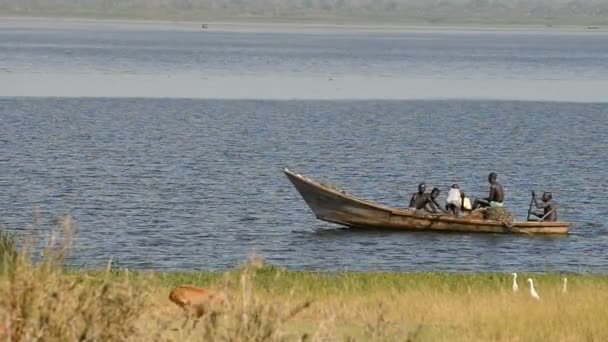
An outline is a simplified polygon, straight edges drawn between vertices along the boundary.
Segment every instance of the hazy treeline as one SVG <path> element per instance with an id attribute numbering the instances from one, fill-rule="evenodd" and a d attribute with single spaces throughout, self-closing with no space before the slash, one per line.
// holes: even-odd
<path id="1" fill-rule="evenodd" d="M 145 16 L 158 18 L 189 19 L 197 17 L 211 19 L 215 17 L 254 17 L 277 18 L 287 17 L 314 18 L 352 18 L 415 22 L 445 23 L 456 22 L 543 23 L 599 24 L 608 23 L 608 0 L 0 0 L 0 13 L 33 14 L 40 13 L 71 14 L 90 14 L 134 17 Z"/>

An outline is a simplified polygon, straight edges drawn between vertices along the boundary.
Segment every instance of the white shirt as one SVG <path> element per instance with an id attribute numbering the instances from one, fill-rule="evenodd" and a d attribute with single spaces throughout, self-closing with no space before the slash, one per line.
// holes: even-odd
<path id="1" fill-rule="evenodd" d="M 446 201 L 449 204 L 453 204 L 459 207 L 460 207 L 461 203 L 461 197 L 460 190 L 458 189 L 452 188 L 448 191 L 448 195 Z"/>

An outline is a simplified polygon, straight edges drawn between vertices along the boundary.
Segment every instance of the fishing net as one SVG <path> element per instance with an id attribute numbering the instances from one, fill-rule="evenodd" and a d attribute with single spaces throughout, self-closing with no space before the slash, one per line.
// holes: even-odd
<path id="1" fill-rule="evenodd" d="M 484 218 L 487 220 L 491 220 L 498 221 L 504 224 L 505 226 L 510 227 L 514 224 L 515 218 L 511 213 L 504 208 L 500 207 L 495 208 L 487 208 L 484 213 Z"/>
<path id="2" fill-rule="evenodd" d="M 437 216 L 433 214 L 428 212 L 423 209 L 417 209 L 413 211 L 416 216 L 423 217 L 432 217 Z"/>
<path id="3" fill-rule="evenodd" d="M 469 213 L 468 215 L 462 217 L 471 220 L 479 220 L 484 219 L 485 215 L 484 214 L 485 210 L 483 209 L 478 209 Z"/>

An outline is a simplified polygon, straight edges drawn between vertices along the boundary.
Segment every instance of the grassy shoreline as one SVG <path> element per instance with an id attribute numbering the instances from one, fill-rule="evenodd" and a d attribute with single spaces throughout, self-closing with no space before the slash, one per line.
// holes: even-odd
<path id="1" fill-rule="evenodd" d="M 238 268 L 225 272 L 162 272 L 107 268 L 101 269 L 66 268 L 64 261 L 72 243 L 75 229 L 69 216 L 59 219 L 61 234 L 52 233 L 42 240 L 26 236 L 21 244 L 14 244 L 15 235 L 0 233 L 0 254 L 2 258 L 0 276 L 0 339 L 15 341 L 38 339 L 50 341 L 78 340 L 93 341 L 211 341 L 551 341 L 608 340 L 608 309 L 608 275 L 568 274 L 568 293 L 562 293 L 562 273 L 520 274 L 519 291 L 513 292 L 511 274 L 495 273 L 309 272 L 288 270 L 266 264 L 254 257 Z M 186 313 L 169 301 L 168 295 L 172 288 L 186 284 L 225 292 L 230 301 L 206 307 L 206 313 L 195 326 Z M 530 297 L 525 279 L 529 276 L 534 278 L 541 300 Z"/>
<path id="2" fill-rule="evenodd" d="M 499 291 L 511 289 L 512 277 L 510 273 L 501 273 L 425 272 L 371 271 L 367 272 L 343 271 L 292 271 L 270 265 L 265 265 L 256 270 L 254 280 L 256 288 L 266 291 L 274 291 L 285 289 L 332 294 L 348 292 L 352 293 L 380 290 L 389 290 L 400 291 L 428 289 L 452 292 L 467 291 L 473 288 L 482 289 L 493 289 Z M 148 283 L 159 288 L 167 288 L 185 284 L 190 284 L 203 287 L 216 287 L 228 282 L 235 282 L 242 273 L 241 268 L 225 272 L 203 271 L 141 271 L 125 269 L 116 269 L 106 270 L 79 268 L 72 268 L 67 271 L 68 274 L 85 275 L 94 278 L 111 276 L 119 278 L 127 275 L 134 281 L 144 280 Z M 608 275 L 600 274 L 549 273 L 518 273 L 518 281 L 521 287 L 525 287 L 524 280 L 531 277 L 538 283 L 560 287 L 562 278 L 567 277 L 572 282 L 585 285 L 594 284 L 604 284 L 608 286 Z"/>
<path id="3" fill-rule="evenodd" d="M 168 6 L 164 8 L 144 6 L 77 6 L 63 5 L 31 7 L 23 6 L 0 5 L 0 16 L 65 17 L 101 19 L 152 20 L 189 21 L 281 22 L 351 24 L 394 24 L 417 25 L 448 25 L 461 26 L 474 25 L 499 26 L 503 25 L 582 26 L 597 26 L 608 25 L 608 17 L 605 13 L 595 12 L 583 12 L 579 13 L 561 12 L 547 13 L 543 15 L 539 13 L 531 14 L 530 9 L 516 8 L 502 12 L 486 8 L 478 8 L 466 6 L 457 6 L 448 11 L 436 7 L 387 10 L 383 9 L 342 8 L 326 9 L 287 8 L 280 10 L 273 8 L 250 8 L 246 6 L 228 6 L 224 8 L 214 8 L 196 7 L 187 9 Z"/>
<path id="4" fill-rule="evenodd" d="M 91 272 L 84 270 L 76 270 L 98 280 L 109 276 L 114 282 L 129 277 L 131 284 L 137 288 L 146 286 L 150 298 L 149 311 L 164 317 L 173 317 L 181 324 L 180 312 L 166 298 L 173 287 L 184 284 L 216 289 L 223 289 L 238 302 L 242 301 L 249 286 L 258 304 L 281 313 L 308 301 L 312 304 L 292 319 L 276 326 L 277 335 L 289 340 L 298 340 L 305 335 L 317 340 L 395 341 L 409 339 L 413 341 L 558 340 L 607 340 L 608 327 L 603 324 L 608 318 L 604 305 L 608 300 L 608 275 L 568 275 L 569 289 L 567 295 L 561 292 L 563 274 L 519 274 L 519 290 L 516 294 L 511 289 L 512 279 L 510 274 L 494 273 L 465 274 L 459 273 L 339 272 L 310 272 L 288 271 L 272 266 L 248 265 L 240 269 L 227 272 L 133 272 L 124 270 Z M 536 288 L 541 297 L 541 302 L 531 298 L 525 280 L 528 276 L 534 278 Z M 148 324 L 154 320 L 149 317 L 141 321 Z M 248 285 L 240 284 L 246 275 Z"/>
<path id="5" fill-rule="evenodd" d="M 83 24 L 126 25 L 133 27 L 157 29 L 158 28 L 199 31 L 201 23 L 209 24 L 209 30 L 240 32 L 264 31 L 273 32 L 312 30 L 374 32 L 445 31 L 563 31 L 608 32 L 608 25 L 595 25 L 580 23 L 553 24 L 526 22 L 517 23 L 483 22 L 457 22 L 431 23 L 423 21 L 388 21 L 347 19 L 347 20 L 318 17 L 314 18 L 295 17 L 291 18 L 220 16 L 205 18 L 182 18 L 122 16 L 80 15 L 76 13 L 68 14 L 38 14 L 7 12 L 0 11 L 0 27 L 14 25 L 22 26 L 32 24 L 48 27 L 64 24 Z"/>

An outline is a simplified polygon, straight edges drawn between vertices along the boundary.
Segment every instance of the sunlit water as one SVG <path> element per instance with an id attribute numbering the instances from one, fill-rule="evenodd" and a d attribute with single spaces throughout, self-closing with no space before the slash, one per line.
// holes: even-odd
<path id="1" fill-rule="evenodd" d="M 608 79 L 608 36 L 601 33 L 461 33 L 235 32 L 146 29 L 93 25 L 85 28 L 0 27 L 0 185 L 0 225 L 22 233 L 31 220 L 33 207 L 41 209 L 46 227 L 63 211 L 74 215 L 79 229 L 72 264 L 98 266 L 112 259 L 122 266 L 151 269 L 227 269 L 244 260 L 251 251 L 260 254 L 270 262 L 293 269 L 336 270 L 464 271 L 562 271 L 607 273 L 608 269 L 607 193 L 608 115 L 604 85 Z M 423 180 L 446 191 L 456 181 L 473 197 L 487 193 L 486 174 L 495 170 L 507 190 L 506 206 L 523 219 L 529 205 L 529 190 L 552 191 L 559 205 L 559 219 L 576 222 L 571 235 L 559 237 L 371 232 L 343 229 L 317 220 L 280 170 L 286 166 L 311 177 L 343 187 L 358 196 L 394 206 L 405 206 L 417 183 Z M 232 100 L 228 98 L 306 99 L 302 100 Z M 199 99 L 164 99 L 158 97 L 191 97 Z M 116 98 L 136 95 L 148 98 Z M 513 101 L 524 98 L 544 101 Z"/>
<path id="2" fill-rule="evenodd" d="M 52 22 L 0 21 L 0 95 L 7 96 L 105 97 L 146 97 L 248 99 L 481 99 L 608 102 L 608 32 L 542 32 L 418 31 L 400 32 L 352 31 L 336 29 L 303 29 L 299 31 L 284 25 L 237 30 L 225 25 L 212 25 L 205 31 L 197 25 L 124 25 L 96 23 L 69 24 Z"/>
<path id="3" fill-rule="evenodd" d="M 328 102 L 125 99 L 1 99 L 0 104 L 1 125 L 0 184 L 1 221 L 11 229 L 23 229 L 31 218 L 31 209 L 39 206 L 47 220 L 66 209 L 75 216 L 79 227 L 76 257 L 80 264 L 99 265 L 111 257 L 130 267 L 169 269 L 224 269 L 240 262 L 254 250 L 273 263 L 299 269 L 502 271 L 515 270 L 607 271 L 608 236 L 604 222 L 608 215 L 606 190 L 608 112 L 606 105 L 505 102 L 421 101 L 346 101 Z M 317 221 L 280 170 L 284 166 L 348 189 L 356 195 L 390 205 L 404 206 L 421 179 L 444 190 L 457 181 L 472 195 L 486 193 L 486 173 L 496 170 L 507 191 L 507 206 L 521 217 L 526 214 L 530 190 L 552 190 L 560 206 L 559 215 L 562 220 L 594 222 L 598 225 L 579 224 L 570 236 L 548 237 L 452 234 L 448 235 L 350 231 Z"/>

